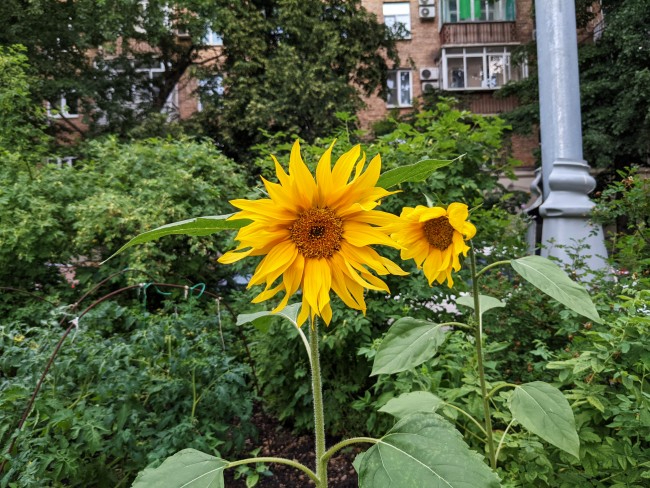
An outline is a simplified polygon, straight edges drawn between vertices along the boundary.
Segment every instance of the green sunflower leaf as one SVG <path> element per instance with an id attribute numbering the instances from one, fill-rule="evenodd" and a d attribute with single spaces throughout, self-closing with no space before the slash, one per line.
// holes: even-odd
<path id="1" fill-rule="evenodd" d="M 388 413 L 399 419 L 403 418 L 410 414 L 420 412 L 435 412 L 446 403 L 437 396 L 432 393 L 425 391 L 415 391 L 402 394 L 397 397 L 391 399 L 379 409 L 379 411 Z"/>
<path id="2" fill-rule="evenodd" d="M 102 264 L 127 249 L 133 246 L 151 241 L 167 235 L 178 235 L 201 236 L 209 235 L 222 230 L 229 230 L 238 229 L 252 222 L 248 219 L 226 220 L 234 214 L 228 214 L 226 215 L 210 216 L 194 218 L 164 225 L 155 229 L 143 233 L 133 238 L 107 259 Z"/>
<path id="3" fill-rule="evenodd" d="M 371 375 L 396 373 L 410 369 L 421 364 L 435 355 L 440 345 L 446 340 L 448 329 L 439 324 L 424 320 L 416 319 L 409 317 L 405 317 L 396 321 L 391 327 L 384 338 L 375 356 Z"/>
<path id="4" fill-rule="evenodd" d="M 194 449 L 185 449 L 167 458 L 158 468 L 147 468 L 140 472 L 131 488 L 158 488 L 162 487 L 169 488 L 224 488 L 223 470 L 229 465 L 227 461 Z"/>
<path id="5" fill-rule="evenodd" d="M 269 311 L 264 311 L 247 314 L 239 314 L 237 317 L 236 325 L 242 325 L 249 322 L 253 323 L 254 326 L 260 330 L 265 326 L 268 328 L 268 322 L 264 319 L 280 316 L 285 318 L 291 322 L 294 326 L 298 327 L 297 318 L 302 304 L 299 302 L 287 306 L 276 313 Z"/>
<path id="6" fill-rule="evenodd" d="M 580 442 L 575 423 L 574 415 L 569 403 L 560 390 L 544 382 L 537 381 L 517 386 L 509 399 L 508 405 L 513 417 L 526 429 L 559 448 L 579 458 L 579 450 Z"/>
<path id="7" fill-rule="evenodd" d="M 432 173 L 441 168 L 449 165 L 460 158 L 452 160 L 446 160 L 426 159 L 410 165 L 402 166 L 389 170 L 382 174 L 377 182 L 377 186 L 387 189 L 404 182 L 418 182 L 423 181 L 431 175 Z"/>
<path id="8" fill-rule="evenodd" d="M 428 488 L 496 488 L 500 486 L 498 477 L 486 464 L 479 454 L 469 449 L 462 436 L 451 423 L 434 413 L 416 413 L 401 420 L 383 437 L 364 454 L 359 464 L 359 488 L 427 487 Z"/>
<path id="9" fill-rule="evenodd" d="M 580 285 L 572 280 L 561 268 L 551 261 L 540 256 L 533 255 L 524 257 L 511 261 L 511 265 L 516 272 L 533 285 L 543 292 L 577 313 L 594 321 L 600 323 L 601 319 L 587 291 Z"/>
<path id="10" fill-rule="evenodd" d="M 502 308 L 506 306 L 506 304 L 500 300 L 496 298 L 490 296 L 484 295 L 479 295 L 479 303 L 481 311 L 481 315 L 486 312 L 492 309 L 497 308 Z M 456 303 L 470 308 L 474 309 L 474 298 L 470 295 L 462 296 L 456 299 Z"/>

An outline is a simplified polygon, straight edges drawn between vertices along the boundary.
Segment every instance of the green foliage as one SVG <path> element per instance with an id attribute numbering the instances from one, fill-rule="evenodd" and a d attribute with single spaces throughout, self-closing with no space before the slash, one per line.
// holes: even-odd
<path id="1" fill-rule="evenodd" d="M 585 477 L 598 479 L 606 468 L 614 486 L 642 486 L 650 466 L 650 404 L 647 377 L 650 370 L 650 349 L 647 338 L 650 322 L 648 315 L 650 296 L 647 291 L 639 291 L 630 296 L 623 296 L 614 304 L 606 326 L 588 323 L 575 336 L 571 353 L 559 352 L 557 360 L 549 363 L 548 368 L 557 372 L 559 380 L 569 386 L 568 395 L 575 405 L 580 405 L 577 417 L 580 433 L 585 443 L 581 450 Z"/>
<path id="2" fill-rule="evenodd" d="M 437 324 L 424 320 L 417 320 L 406 316 L 396 321 L 390 328 L 384 337 L 374 359 L 372 375 L 396 373 L 412 369 L 435 355 L 438 349 L 445 341 L 449 329 L 443 324 Z"/>
<path id="3" fill-rule="evenodd" d="M 218 270 L 210 265 L 223 250 L 230 246 L 230 236 L 169 238 L 153 245 L 140 246 L 110 261 L 98 271 L 97 264 L 112 254 L 131 237 L 164 224 L 192 216 L 224 214 L 232 210 L 226 199 L 245 192 L 244 180 L 236 165 L 208 144 L 189 141 L 165 141 L 156 139 L 122 144 L 115 139 L 91 142 L 73 168 L 45 164 L 35 170 L 32 178 L 22 170 L 4 171 L 0 177 L 0 219 L 3 223 L 0 234 L 0 286 L 37 291 L 52 301 L 70 296 L 72 290 L 64 275 L 65 265 L 74 265 L 75 280 L 97 282 L 96 276 L 100 271 L 102 278 L 115 271 L 130 267 L 148 271 L 151 276 L 168 276 L 172 281 L 192 284 L 198 281 L 210 284 L 222 279 L 231 279 L 220 266 Z M 2 300 L 8 309 L 21 302 L 16 295 L 2 294 Z M 131 277 L 150 282 L 143 275 Z"/>
<path id="4" fill-rule="evenodd" d="M 601 193 L 596 206 L 593 211 L 593 219 L 605 225 L 608 232 L 609 254 L 612 261 L 624 272 L 634 271 L 639 274 L 647 274 L 650 267 L 650 260 L 647 255 L 650 247 L 650 180 L 644 175 L 639 173 L 637 168 L 618 171 L 618 179 L 605 188 Z"/>
<path id="5" fill-rule="evenodd" d="M 154 469 L 148 468 L 140 473 L 132 486 L 136 488 L 159 487 L 164 485 L 168 488 L 190 486 L 194 488 L 224 488 L 223 472 L 228 463 L 220 458 L 203 453 L 194 449 L 184 449 L 164 461 L 160 467 Z"/>
<path id="6" fill-rule="evenodd" d="M 515 388 L 509 399 L 509 407 L 514 419 L 528 430 L 554 445 L 578 458 L 580 444 L 576 428 L 573 411 L 567 400 L 560 390 L 546 383 L 538 381 L 521 385 Z"/>
<path id="7" fill-rule="evenodd" d="M 557 300 L 565 306 L 582 315 L 600 323 L 600 317 L 587 291 L 581 286 L 572 280 L 560 267 L 549 260 L 538 256 L 532 255 L 510 261 L 513 269 L 530 283 L 549 296 Z"/>
<path id="8" fill-rule="evenodd" d="M 416 413 L 401 420 L 384 436 L 363 455 L 358 469 L 361 488 L 378 488 L 400 486 L 415 486 L 462 488 L 477 487 L 494 488 L 499 486 L 499 479 L 484 463 L 480 456 L 468 448 L 459 432 L 447 421 L 435 413 Z"/>
<path id="9" fill-rule="evenodd" d="M 601 167 L 614 165 L 617 169 L 635 163 L 647 166 L 650 153 L 650 70 L 650 41 L 644 30 L 650 21 L 650 11 L 645 0 L 607 0 L 600 3 L 604 14 L 603 34 L 594 44 L 585 44 L 580 50 L 580 69 L 584 142 L 585 155 L 589 162 Z"/>
<path id="10" fill-rule="evenodd" d="M 30 69 L 24 47 L 19 45 L 5 47 L 0 45 L 0 154 L 5 161 L 3 165 L 25 165 L 31 172 L 31 165 L 37 161 L 47 147 L 49 139 L 45 132 L 45 115 L 43 107 L 32 95 L 37 83 Z"/>
<path id="11" fill-rule="evenodd" d="M 387 36 L 385 27 L 363 8 L 359 0 L 339 0 L 325 3 L 315 0 L 297 2 L 290 0 L 268 0 L 258 3 L 236 2 L 219 2 L 221 9 L 217 18 L 219 29 L 223 33 L 225 61 L 223 67 L 225 92 L 221 100 L 215 97 L 219 139 L 231 153 L 242 155 L 245 149 L 264 140 L 260 128 L 270 132 L 292 131 L 311 141 L 317 136 L 330 132 L 337 123 L 336 114 L 342 111 L 354 112 L 361 106 L 360 91 L 367 95 L 378 89 L 384 91 L 387 65 L 386 57 L 381 54 L 387 52 L 389 60 L 396 61 L 393 41 Z"/>
<path id="12" fill-rule="evenodd" d="M 381 332 L 381 326 L 373 324 L 356 313 L 337 307 L 330 328 L 322 328 L 321 347 L 321 364 L 327 431 L 333 435 L 360 435 L 366 432 L 365 427 L 366 418 L 363 412 L 350 410 L 349 405 L 373 383 L 368 379 L 371 364 L 356 354 L 358 348 L 368 343 Z M 313 428 L 313 408 L 310 391 L 311 386 L 309 361 L 296 328 L 285 321 L 275 321 L 267 330 L 254 332 L 255 347 L 251 350 L 264 404 L 277 418 L 299 431 L 310 432 Z"/>
<path id="13" fill-rule="evenodd" d="M 215 454 L 231 455 L 244 447 L 244 441 L 255 433 L 251 424 L 252 396 L 248 383 L 249 369 L 236 359 L 238 349 L 227 322 L 221 327 L 214 309 L 202 313 L 194 303 L 172 305 L 165 311 L 155 314 L 123 307 L 114 302 L 105 302 L 80 320 L 78 328 L 67 339 L 47 377 L 24 429 L 19 433 L 13 431 L 38 377 L 63 330 L 57 326 L 58 312 L 37 328 L 17 321 L 0 325 L 0 347 L 3 352 L 0 367 L 3 382 L 0 388 L 0 425 L 8 427 L 0 432 L 3 455 L 8 461 L 8 469 L 0 479 L 3 487 L 9 481 L 18 481 L 20 486 L 115 486 L 129 483 L 141 469 L 185 447 L 191 447 Z M 9 441 L 15 434 L 19 437 L 12 455 L 4 455 Z"/>

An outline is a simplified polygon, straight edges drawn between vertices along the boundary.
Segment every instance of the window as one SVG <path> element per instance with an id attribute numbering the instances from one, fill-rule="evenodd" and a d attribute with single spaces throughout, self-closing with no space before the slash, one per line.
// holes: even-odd
<path id="1" fill-rule="evenodd" d="M 412 91 L 411 70 L 397 70 L 395 71 L 389 71 L 387 79 L 387 107 L 410 107 L 412 104 Z"/>
<path id="2" fill-rule="evenodd" d="M 493 21 L 515 21 L 515 0 L 443 0 L 442 8 L 444 22 L 450 23 L 480 21 L 486 22 Z"/>
<path id="3" fill-rule="evenodd" d="M 401 2 L 399 3 L 383 3 L 383 9 L 384 23 L 396 39 L 411 39 L 410 4 L 407 2 Z"/>
<path id="4" fill-rule="evenodd" d="M 526 64 L 512 65 L 510 47 L 506 46 L 485 47 L 449 48 L 443 49 L 442 57 L 443 67 L 443 88 L 447 90 L 463 90 L 498 89 L 510 81 L 524 79 L 527 75 L 527 68 Z"/>
<path id="5" fill-rule="evenodd" d="M 46 103 L 48 116 L 52 118 L 75 118 L 79 116 L 79 98 L 73 93 L 63 94 L 59 97 Z"/>
<path id="6" fill-rule="evenodd" d="M 199 80 L 199 97 L 197 105 L 197 110 L 202 111 L 205 105 L 209 103 L 211 100 L 224 94 L 223 79 L 222 75 L 217 75 L 211 78 Z"/>
<path id="7" fill-rule="evenodd" d="M 153 101 L 160 91 L 159 78 L 161 78 L 165 71 L 165 65 L 161 62 L 155 62 L 150 66 L 143 65 L 135 69 L 136 73 L 140 73 L 143 74 L 148 86 L 137 87 L 133 85 L 131 96 L 135 106 Z"/>
<path id="8" fill-rule="evenodd" d="M 223 40 L 221 36 L 217 33 L 213 31 L 209 26 L 203 39 L 203 44 L 210 46 L 219 46 L 223 45 Z"/>

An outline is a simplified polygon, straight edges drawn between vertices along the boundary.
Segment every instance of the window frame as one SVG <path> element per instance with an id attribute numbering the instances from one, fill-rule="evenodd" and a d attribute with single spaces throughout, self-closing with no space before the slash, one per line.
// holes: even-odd
<path id="1" fill-rule="evenodd" d="M 383 22 L 387 29 L 394 35 L 396 40 L 410 40 L 412 37 L 412 32 L 411 11 L 410 2 L 398 1 L 394 1 L 392 2 L 384 2 L 382 6 Z M 406 13 L 387 13 L 387 10 L 397 10 L 397 6 L 406 7 Z M 403 33 L 399 26 L 403 26 L 404 31 Z M 408 22 L 403 22 L 397 19 L 405 20 Z M 387 22 L 387 19 L 392 19 L 391 21 Z"/>
<path id="2" fill-rule="evenodd" d="M 67 112 L 70 107 L 67 102 L 66 94 L 64 93 L 59 96 L 58 101 L 54 105 L 54 107 L 50 101 L 46 101 L 46 111 L 49 118 L 56 119 L 71 119 L 80 117 L 79 110 L 79 100 L 77 96 L 76 106 L 76 112 Z M 70 95 L 74 94 L 74 92 L 70 92 Z M 72 98 L 69 95 L 68 98 Z"/>
<path id="3" fill-rule="evenodd" d="M 386 108 L 409 108 L 413 106 L 413 77 L 411 69 L 397 69 L 395 70 L 389 70 L 387 74 L 387 85 L 391 75 L 395 75 L 395 88 L 397 104 L 390 104 L 387 97 L 386 101 Z M 408 81 L 408 89 L 409 99 L 407 103 L 403 102 L 403 96 L 402 98 L 403 89 L 402 74 L 408 73 L 409 80 Z"/>
<path id="4" fill-rule="evenodd" d="M 516 0 L 442 0 L 442 15 L 444 23 L 492 22 L 514 22 L 516 19 Z M 469 8 L 469 16 L 465 18 L 461 19 L 461 1 Z"/>
<path id="5" fill-rule="evenodd" d="M 441 53 L 443 90 L 448 91 L 463 91 L 498 90 L 513 79 L 513 70 L 520 69 L 520 80 L 528 77 L 528 68 L 527 63 L 513 64 L 512 59 L 512 45 L 488 45 L 486 46 L 474 46 L 443 48 Z M 468 86 L 468 73 L 472 73 L 468 69 L 468 60 L 481 59 L 481 78 L 478 86 Z M 463 86 L 452 86 L 453 78 L 449 65 L 449 59 L 463 59 L 461 74 L 463 81 Z M 501 64 L 503 71 L 501 84 L 496 84 L 499 72 L 494 69 L 495 65 L 494 58 L 501 58 Z M 488 73 L 487 77 L 482 73 Z"/>
<path id="6" fill-rule="evenodd" d="M 202 93 L 209 95 L 215 95 L 222 97 L 225 91 L 224 85 L 224 76 L 220 74 L 219 74 L 198 80 L 197 112 L 203 112 L 205 105 L 201 98 Z"/>

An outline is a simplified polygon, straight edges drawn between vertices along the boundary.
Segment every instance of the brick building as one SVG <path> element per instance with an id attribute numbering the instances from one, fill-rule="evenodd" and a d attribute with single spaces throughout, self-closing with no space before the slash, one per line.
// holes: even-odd
<path id="1" fill-rule="evenodd" d="M 492 115 L 509 111 L 517 105 L 513 98 L 495 98 L 493 93 L 509 81 L 528 77 L 528 66 L 524 63 L 517 64 L 512 54 L 516 48 L 531 41 L 534 34 L 534 21 L 532 15 L 533 0 L 364 0 L 364 6 L 394 31 L 401 65 L 389 73 L 388 82 L 389 95 L 386 101 L 376 96 L 366 99 L 367 108 L 358 114 L 363 127 L 367 127 L 393 111 L 403 114 L 411 110 L 414 101 L 426 90 L 435 89 L 449 95 L 461 98 L 472 112 Z M 532 152 L 538 145 L 537 137 L 515 137 L 511 140 L 513 157 L 532 165 Z"/>

